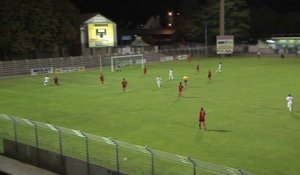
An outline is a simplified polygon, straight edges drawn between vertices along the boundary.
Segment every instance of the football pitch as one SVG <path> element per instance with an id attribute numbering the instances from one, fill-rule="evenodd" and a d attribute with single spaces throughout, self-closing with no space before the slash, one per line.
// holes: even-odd
<path id="1" fill-rule="evenodd" d="M 294 175 L 300 173 L 300 74 L 300 58 L 263 57 L 259 59 L 255 57 L 245 57 L 203 58 L 194 58 L 191 62 L 183 61 L 176 61 L 160 63 L 147 63 L 148 75 L 144 76 L 142 66 L 124 67 L 121 72 L 111 72 L 109 67 L 103 69 L 105 81 L 103 86 L 99 80 L 100 69 L 92 69 L 81 72 L 58 74 L 60 85 L 56 86 L 53 82 L 53 74 L 48 86 L 43 86 L 43 76 L 34 76 L 0 79 L 0 113 L 24 118 L 82 131 L 93 134 L 112 138 L 129 143 L 144 146 L 148 146 L 155 149 L 200 160 L 214 163 L 248 171 L 261 175 Z M 201 106 L 205 108 L 207 130 L 200 130 L 198 126 L 198 114 Z M 189 81 L 183 92 L 183 98 L 178 98 L 178 85 L 184 75 L 189 76 Z M 293 112 L 289 112 L 285 98 L 290 93 L 294 98 Z M 126 93 L 122 92 L 121 82 L 124 77 L 128 82 Z M 162 88 L 157 88 L 156 78 L 159 74 L 162 78 Z M 174 69 L 174 80 L 168 80 L 168 75 L 170 68 Z M 222 73 L 216 73 L 218 63 L 222 61 Z M 208 82 L 207 75 L 209 68 L 212 72 L 212 80 Z M 196 74 L 196 67 L 199 62 L 200 68 L 200 73 Z"/>

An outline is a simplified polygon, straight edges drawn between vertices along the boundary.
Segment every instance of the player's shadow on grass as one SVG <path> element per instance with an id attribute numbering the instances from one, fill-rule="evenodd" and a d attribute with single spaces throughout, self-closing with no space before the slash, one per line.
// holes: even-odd
<path id="1" fill-rule="evenodd" d="M 125 94 L 136 93 L 138 91 L 128 91 L 124 92 L 121 92 Z"/>
<path id="2" fill-rule="evenodd" d="M 182 98 L 200 98 L 202 97 L 190 96 L 185 96 Z"/>
<path id="3" fill-rule="evenodd" d="M 223 130 L 211 129 L 207 129 L 206 131 L 219 132 L 233 132 L 229 130 Z"/>
<path id="4" fill-rule="evenodd" d="M 56 87 L 61 85 L 59 84 L 57 85 L 53 84 L 49 84 L 46 86 L 51 87 Z"/>

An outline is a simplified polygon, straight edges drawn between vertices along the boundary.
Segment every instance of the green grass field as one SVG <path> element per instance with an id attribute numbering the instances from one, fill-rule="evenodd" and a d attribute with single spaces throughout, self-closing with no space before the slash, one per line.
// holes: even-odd
<path id="1" fill-rule="evenodd" d="M 122 141 L 143 146 L 149 146 L 155 149 L 214 163 L 245 170 L 262 175 L 295 175 L 300 173 L 300 101 L 300 58 L 287 58 L 283 59 L 272 57 L 258 59 L 254 57 L 224 58 L 194 58 L 193 62 L 181 61 L 158 63 L 148 63 L 148 76 L 144 78 L 141 66 L 125 67 L 122 72 L 111 73 L 109 68 L 104 68 L 105 86 L 99 82 L 99 70 L 89 70 L 82 72 L 59 74 L 60 86 L 54 86 L 52 80 L 48 86 L 42 86 L 43 76 L 12 78 L 0 80 L 0 113 L 6 114 L 52 124 L 106 137 L 110 137 Z M 198 129 L 198 113 L 201 106 L 205 108 L 207 114 L 206 119 L 208 131 Z M 189 85 L 184 89 L 183 98 L 178 99 L 178 83 L 185 74 L 190 77 Z M 290 113 L 287 108 L 285 98 L 290 92 L 294 97 L 294 111 Z M 122 93 L 121 83 L 123 76 L 128 82 L 128 88 L 126 93 Z M 168 73 L 171 66 L 174 70 L 175 80 L 168 81 Z M 162 88 L 158 88 L 155 81 L 157 74 L 162 77 Z M 223 62 L 222 73 L 216 73 L 217 64 Z M 208 83 L 207 76 L 208 69 L 212 69 L 212 81 Z M 200 74 L 196 74 L 196 64 L 200 63 Z"/>

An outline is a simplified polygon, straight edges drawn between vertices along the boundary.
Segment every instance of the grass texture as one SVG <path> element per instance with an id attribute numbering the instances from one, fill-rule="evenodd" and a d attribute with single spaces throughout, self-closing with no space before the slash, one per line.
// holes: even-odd
<path id="1" fill-rule="evenodd" d="M 112 73 L 108 67 L 103 69 L 105 79 L 104 86 L 99 82 L 99 69 L 88 70 L 81 72 L 58 74 L 60 85 L 56 86 L 53 82 L 54 75 L 50 75 L 51 80 L 48 86 L 43 86 L 43 75 L 4 79 L 0 80 L 0 113 L 6 114 L 78 130 L 93 134 L 112 138 L 137 145 L 146 146 L 163 151 L 248 171 L 258 174 L 269 175 L 294 175 L 300 172 L 300 152 L 299 148 L 300 142 L 300 58 L 291 58 L 263 57 L 259 59 L 252 57 L 225 57 L 223 58 L 194 58 L 192 62 L 182 61 L 176 61 L 160 63 L 147 63 L 148 75 L 144 77 L 141 66 L 124 67 L 122 71 Z M 207 114 L 206 118 L 207 130 L 199 130 L 198 125 L 198 114 L 201 106 L 205 108 Z M 178 85 L 184 75 L 189 76 L 188 86 L 184 88 L 183 98 L 178 98 Z M 294 98 L 294 107 L 293 112 L 288 112 L 285 99 L 290 92 Z M 121 82 L 124 77 L 128 82 L 128 87 L 125 93 L 122 92 Z M 168 73 L 170 68 L 174 69 L 175 80 L 168 80 Z M 156 84 L 156 78 L 159 74 L 162 78 L 162 87 L 158 88 Z M 216 73 L 218 62 L 222 62 L 222 73 Z M 212 70 L 212 81 L 208 81 L 207 76 L 208 69 Z M 196 74 L 196 65 L 200 63 L 200 73 Z"/>

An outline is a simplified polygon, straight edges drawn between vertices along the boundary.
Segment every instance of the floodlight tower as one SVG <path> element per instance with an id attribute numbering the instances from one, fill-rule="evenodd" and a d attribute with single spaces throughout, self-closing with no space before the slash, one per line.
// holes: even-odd
<path id="1" fill-rule="evenodd" d="M 225 26 L 224 28 L 225 24 L 225 3 L 224 1 L 226 0 L 220 0 L 220 12 L 219 17 L 220 15 L 219 24 L 219 35 L 225 35 Z"/>

